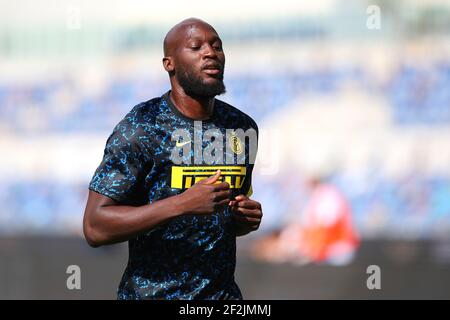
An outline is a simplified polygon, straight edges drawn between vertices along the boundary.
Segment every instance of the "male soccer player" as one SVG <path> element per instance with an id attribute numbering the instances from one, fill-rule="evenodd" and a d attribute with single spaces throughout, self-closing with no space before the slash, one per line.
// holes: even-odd
<path id="1" fill-rule="evenodd" d="M 225 92 L 223 80 L 225 57 L 220 38 L 212 26 L 200 20 L 191 18 L 183 21 L 172 28 L 165 37 L 163 65 L 170 78 L 171 90 L 159 97 L 136 105 L 115 128 L 107 141 L 103 159 L 89 185 L 89 195 L 84 216 L 83 229 L 88 243 L 93 247 L 125 241 L 129 242 L 129 260 L 118 289 L 118 299 L 242 299 L 241 292 L 234 280 L 236 256 L 236 237 L 258 229 L 262 216 L 261 204 L 249 198 L 251 191 L 251 176 L 254 163 L 257 125 L 249 116 L 214 97 Z M 239 136 L 238 132 L 245 132 L 245 137 Z"/>

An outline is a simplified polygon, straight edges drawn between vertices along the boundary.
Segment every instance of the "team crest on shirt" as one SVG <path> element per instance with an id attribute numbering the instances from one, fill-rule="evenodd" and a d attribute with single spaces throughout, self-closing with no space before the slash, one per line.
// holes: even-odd
<path id="1" fill-rule="evenodd" d="M 244 148 L 243 148 L 241 140 L 237 135 L 233 133 L 230 137 L 229 142 L 231 149 L 235 154 L 240 154 L 242 153 Z"/>

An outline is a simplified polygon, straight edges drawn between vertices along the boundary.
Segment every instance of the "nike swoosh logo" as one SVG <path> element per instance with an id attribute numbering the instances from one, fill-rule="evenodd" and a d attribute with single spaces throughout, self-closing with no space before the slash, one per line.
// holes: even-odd
<path id="1" fill-rule="evenodd" d="M 189 143 L 191 143 L 191 140 L 188 140 L 190 141 L 180 143 L 180 142 L 177 141 L 176 143 L 176 147 L 181 147 Z"/>

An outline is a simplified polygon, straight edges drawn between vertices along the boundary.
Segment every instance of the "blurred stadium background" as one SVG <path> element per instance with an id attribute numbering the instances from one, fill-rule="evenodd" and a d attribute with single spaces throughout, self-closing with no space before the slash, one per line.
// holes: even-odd
<path id="1" fill-rule="evenodd" d="M 203 1 L 176 1 L 157 3 L 134 0 L 122 1 L 0 0 L 0 175 L 0 299 L 87 299 L 113 298 L 128 256 L 125 244 L 91 250 L 83 241 L 81 226 L 88 184 L 102 156 L 105 142 L 115 124 L 137 103 L 160 95 L 169 89 L 168 78 L 162 67 L 162 39 L 171 26 L 187 17 L 199 17 L 212 24 L 223 39 L 227 60 L 225 78 L 227 93 L 221 98 L 248 113 L 259 123 L 261 133 L 260 148 L 253 184 L 254 197 L 263 204 L 265 215 L 261 229 L 255 234 L 238 240 L 237 280 L 246 299 L 307 299 L 450 298 L 450 1 L 439 0 L 363 1 L 229 1 L 219 4 Z M 320 264 L 298 265 L 257 261 L 250 256 L 251 241 L 283 226 L 294 216 L 301 216 L 305 197 L 302 184 L 309 176 L 327 171 L 330 180 L 347 198 L 351 206 L 354 225 L 362 241 L 353 260 L 344 266 Z M 71 291 L 66 288 L 66 267 L 72 264 L 80 265 L 82 272 L 82 289 Z M 380 265 L 382 290 L 367 290 L 368 265 Z M 381 28 L 372 29 L 366 24 L 371 15 L 370 4 L 380 7 Z"/>

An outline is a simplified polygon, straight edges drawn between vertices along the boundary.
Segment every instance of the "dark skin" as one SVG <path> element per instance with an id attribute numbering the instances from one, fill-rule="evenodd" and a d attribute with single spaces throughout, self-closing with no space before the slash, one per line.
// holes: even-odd
<path id="1" fill-rule="evenodd" d="M 189 118 L 197 120 L 205 120 L 209 118 L 213 111 L 214 101 L 214 97 L 193 97 L 188 95 L 180 84 L 176 74 L 177 66 L 192 66 L 196 72 L 196 75 L 201 77 L 207 83 L 219 81 L 214 73 L 208 74 L 204 67 L 210 65 L 214 65 L 218 68 L 216 72 L 223 72 L 223 67 L 225 63 L 225 57 L 222 47 L 222 43 L 216 31 L 209 25 L 200 20 L 194 19 L 188 19 L 177 25 L 169 31 L 164 41 L 164 52 L 163 65 L 165 70 L 169 73 L 171 86 L 171 92 L 170 97 L 175 105 L 182 114 Z"/>
<path id="2" fill-rule="evenodd" d="M 262 216 L 261 204 L 241 194 L 232 200 L 229 183 L 218 181 L 220 174 L 220 169 L 216 174 L 195 184 L 183 193 L 142 206 L 137 207 L 123 205 L 110 198 L 92 191 L 89 192 L 83 223 L 83 229 L 86 240 L 93 247 L 126 241 L 150 230 L 180 215 L 195 214 L 210 214 L 224 206 L 231 206 L 235 223 L 237 236 L 242 236 L 258 229 Z M 170 76 L 171 90 L 170 98 L 179 111 L 187 117 L 197 120 L 205 120 L 211 116 L 214 106 L 214 97 L 191 96 L 186 93 L 180 84 L 177 77 L 177 67 L 182 68 L 191 67 L 206 84 L 216 81 L 221 81 L 225 59 L 221 41 L 217 33 L 209 24 L 197 19 L 189 19 L 180 23 L 171 29 L 164 40 L 164 51 L 163 66 Z"/>

